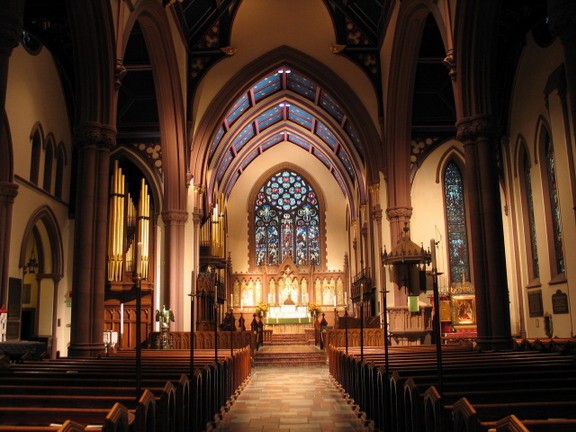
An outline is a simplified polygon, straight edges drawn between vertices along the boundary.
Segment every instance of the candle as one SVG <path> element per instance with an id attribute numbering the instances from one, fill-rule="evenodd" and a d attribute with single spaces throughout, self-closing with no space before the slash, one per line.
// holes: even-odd
<path id="1" fill-rule="evenodd" d="M 233 294 L 230 294 L 230 308 L 234 307 L 233 306 Z"/>
<path id="2" fill-rule="evenodd" d="M 194 270 L 192 270 L 191 275 L 191 291 L 192 295 L 194 295 L 196 294 L 195 289 L 196 291 L 195 283 Z"/>
<path id="3" fill-rule="evenodd" d="M 214 304 L 218 303 L 217 302 L 217 285 L 214 285 Z"/>
<path id="4" fill-rule="evenodd" d="M 344 302 L 347 306 L 348 301 L 347 300 L 347 291 L 344 291 Z"/>
<path id="5" fill-rule="evenodd" d="M 363 285 L 361 282 L 360 287 L 360 300 L 362 303 L 364 295 L 363 290 Z"/>
<path id="6" fill-rule="evenodd" d="M 436 258 L 436 244 L 434 239 L 431 239 L 430 241 L 431 257 L 432 266 L 432 270 L 434 273 L 437 269 Z"/>
<path id="7" fill-rule="evenodd" d="M 241 311 L 243 311 L 243 301 L 242 299 L 240 303 L 241 307 Z"/>
<path id="8" fill-rule="evenodd" d="M 139 276 L 141 272 L 140 266 L 141 267 L 142 247 L 142 242 L 138 242 L 137 244 L 136 263 L 135 267 L 136 273 Z"/>
<path id="9" fill-rule="evenodd" d="M 123 334 L 124 320 L 124 305 L 122 302 L 120 305 L 120 334 Z"/>
<path id="10" fill-rule="evenodd" d="M 337 306 L 337 297 L 335 293 L 334 295 L 333 299 L 334 305 L 335 309 Z"/>

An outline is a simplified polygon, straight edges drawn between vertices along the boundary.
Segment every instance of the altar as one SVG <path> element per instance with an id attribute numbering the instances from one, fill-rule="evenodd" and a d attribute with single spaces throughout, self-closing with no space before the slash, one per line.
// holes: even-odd
<path id="1" fill-rule="evenodd" d="M 278 306 L 270 306 L 269 313 L 264 320 L 264 324 L 268 326 L 277 334 L 293 334 L 304 333 L 304 328 L 309 328 L 312 321 L 306 306 L 301 306 L 286 304 Z"/>

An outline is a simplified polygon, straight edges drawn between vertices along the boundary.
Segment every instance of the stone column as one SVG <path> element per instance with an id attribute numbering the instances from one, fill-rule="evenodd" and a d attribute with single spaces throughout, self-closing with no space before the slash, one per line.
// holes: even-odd
<path id="1" fill-rule="evenodd" d="M 497 162 L 497 129 L 495 119 L 485 114 L 460 120 L 457 124 L 457 138 L 464 144 L 465 154 L 465 171 L 464 175 L 470 249 L 471 258 L 470 262 L 472 281 L 474 285 L 476 297 L 478 345 L 481 349 L 495 350 L 512 348 L 512 341 L 510 325 L 509 296 L 507 284 L 503 228 Z"/>
<path id="2" fill-rule="evenodd" d="M 110 152 L 116 141 L 116 130 L 109 126 L 88 122 L 76 128 L 74 138 L 77 149 L 78 174 L 76 181 L 76 200 L 74 246 L 74 257 L 72 287 L 72 315 L 71 338 L 68 356 L 73 357 L 94 357 L 104 350 L 103 336 L 104 316 L 104 300 L 106 281 L 106 254 Z"/>
<path id="3" fill-rule="evenodd" d="M 179 210 L 167 210 L 162 213 L 162 219 L 165 225 L 165 236 L 164 281 L 165 301 L 173 311 L 175 315 L 175 331 L 184 331 L 184 308 L 183 279 L 185 236 L 185 224 L 188 218 L 188 212 Z"/>
<path id="4" fill-rule="evenodd" d="M 0 3 L 0 153 L 3 159 L 0 163 L 0 306 L 7 305 L 8 289 L 8 275 L 11 226 L 13 201 L 17 194 L 18 185 L 13 182 L 12 154 L 11 143 L 5 141 L 7 126 L 5 122 L 5 107 L 9 61 L 13 49 L 17 46 L 21 36 L 23 21 L 23 8 L 24 4 L 22 0 L 5 0 Z"/>
<path id="5" fill-rule="evenodd" d="M 8 294 L 8 275 L 10 251 L 10 241 L 12 214 L 12 209 L 15 198 L 18 192 L 18 185 L 11 182 L 0 181 L 0 285 L 1 289 L 0 306 L 4 305 L 7 306 Z"/>

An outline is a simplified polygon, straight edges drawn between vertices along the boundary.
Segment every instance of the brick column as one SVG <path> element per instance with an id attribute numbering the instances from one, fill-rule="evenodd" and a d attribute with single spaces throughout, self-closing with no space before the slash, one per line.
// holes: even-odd
<path id="1" fill-rule="evenodd" d="M 481 349 L 491 350 L 508 349 L 512 347 L 512 341 L 510 325 L 509 298 L 506 273 L 506 265 L 500 193 L 498 180 L 497 153 L 497 129 L 495 119 L 485 114 L 460 120 L 457 124 L 457 138 L 464 144 L 466 165 L 464 176 L 468 223 L 468 230 L 470 235 L 471 273 L 476 295 L 477 323 L 478 336 L 477 343 Z"/>

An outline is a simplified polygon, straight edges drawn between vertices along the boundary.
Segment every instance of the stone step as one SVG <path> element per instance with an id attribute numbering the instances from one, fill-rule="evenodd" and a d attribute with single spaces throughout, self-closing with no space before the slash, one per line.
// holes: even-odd
<path id="1" fill-rule="evenodd" d="M 317 348 L 306 345 L 280 346 L 278 345 L 275 346 L 267 345 L 256 352 L 254 359 L 254 366 L 261 366 L 271 365 L 278 366 L 296 366 L 319 365 L 325 365 L 327 361 L 326 353 Z"/>
<path id="2" fill-rule="evenodd" d="M 304 345 L 308 343 L 307 342 L 305 334 L 272 334 L 272 338 L 269 344 L 276 345 L 296 345 L 300 344 Z"/>

